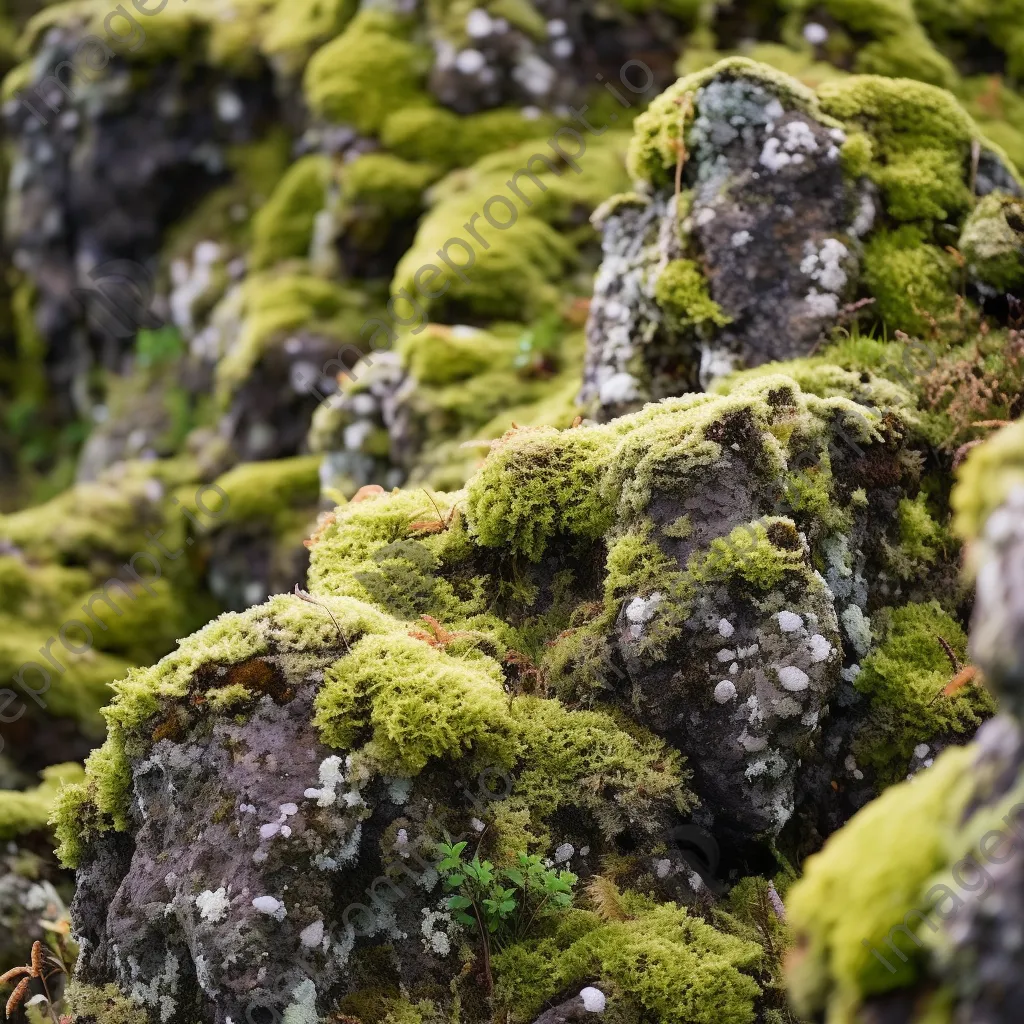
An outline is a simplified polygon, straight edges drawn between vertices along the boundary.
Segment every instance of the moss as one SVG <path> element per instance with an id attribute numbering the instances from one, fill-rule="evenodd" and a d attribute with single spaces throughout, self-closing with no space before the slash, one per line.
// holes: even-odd
<path id="1" fill-rule="evenodd" d="M 381 141 L 390 149 L 407 160 L 423 162 L 450 169 L 459 166 L 469 166 L 486 155 L 531 139 L 546 138 L 560 126 L 551 116 L 527 117 L 519 109 L 498 109 L 461 117 L 442 107 L 415 106 L 396 110 L 389 114 L 381 128 Z"/>
<path id="2" fill-rule="evenodd" d="M 697 264 L 693 260 L 677 259 L 668 263 L 658 277 L 655 288 L 655 297 L 658 304 L 681 325 L 700 327 L 705 325 L 724 326 L 731 322 L 731 318 L 724 314 L 720 306 L 711 299 L 706 278 Z"/>
<path id="3" fill-rule="evenodd" d="M 254 214 L 252 226 L 253 241 L 250 261 L 254 270 L 262 270 L 284 259 L 308 256 L 316 215 L 325 205 L 326 190 L 331 174 L 330 159 L 321 155 L 310 155 L 293 164 L 281 180 L 267 202 Z"/>
<path id="4" fill-rule="evenodd" d="M 307 510 L 316 506 L 319 496 L 319 467 L 322 457 L 313 455 L 285 459 L 241 464 L 220 477 L 215 483 L 227 496 L 223 510 L 218 509 L 218 525 L 266 522 L 279 531 L 293 525 L 295 510 Z"/>
<path id="5" fill-rule="evenodd" d="M 578 930 L 589 925 L 587 932 L 563 949 L 557 948 L 573 935 L 560 935 L 539 943 L 514 945 L 494 958 L 500 1001 L 514 1011 L 517 1021 L 530 1020 L 550 998 L 569 988 L 593 983 L 609 996 L 608 1014 L 630 1004 L 666 1024 L 751 1024 L 757 1017 L 755 1006 L 761 990 L 754 978 L 764 952 L 758 944 L 724 934 L 672 903 L 647 907 L 630 920 L 601 925 L 594 914 L 572 922 Z"/>
<path id="6" fill-rule="evenodd" d="M 872 614 L 872 624 L 879 641 L 863 661 L 854 685 L 871 700 L 871 720 L 854 745 L 858 764 L 872 766 L 881 776 L 883 783 L 892 783 L 905 775 L 916 745 L 942 739 L 970 736 L 984 719 L 995 713 L 995 704 L 988 692 L 978 687 L 967 687 L 951 697 L 938 696 L 955 673 L 939 639 L 947 641 L 960 659 L 965 659 L 966 637 L 961 626 L 934 601 L 880 610 Z"/>
<path id="7" fill-rule="evenodd" d="M 423 102 L 422 80 L 429 65 L 426 52 L 406 38 L 402 20 L 383 11 L 363 10 L 351 21 L 345 31 L 315 53 L 306 67 L 304 85 L 306 99 L 314 113 L 329 120 L 348 123 L 364 134 L 376 134 L 390 112 Z"/>
<path id="8" fill-rule="evenodd" d="M 298 71 L 317 44 L 333 39 L 346 26 L 358 8 L 357 0 L 285 0 L 271 5 L 263 23 L 262 52 L 282 62 L 286 71 Z"/>
<path id="9" fill-rule="evenodd" d="M 823 111 L 842 121 L 850 131 L 859 130 L 870 136 L 870 160 L 857 169 L 880 187 L 888 215 L 897 221 L 924 221 L 943 220 L 961 215 L 971 206 L 971 195 L 967 178 L 972 142 L 981 140 L 977 127 L 953 96 L 939 88 L 920 83 L 866 75 L 823 84 L 818 91 Z"/>
<path id="10" fill-rule="evenodd" d="M 251 275 L 241 287 L 240 300 L 242 320 L 241 330 L 227 353 L 217 366 L 216 375 L 217 393 L 221 402 L 226 402 L 258 363 L 266 349 L 286 332 L 300 328 L 350 342 L 357 340 L 367 312 L 367 296 L 303 271 L 290 269 L 277 274 L 269 273 Z"/>
<path id="11" fill-rule="evenodd" d="M 578 173 L 565 165 L 543 140 L 527 142 L 481 159 L 469 169 L 448 174 L 432 191 L 433 206 L 423 218 L 413 244 L 396 267 L 391 293 L 413 295 L 432 319 L 505 319 L 529 322 L 558 307 L 564 296 L 563 277 L 577 261 L 577 246 L 567 232 L 576 228 L 577 242 L 594 239 L 594 230 L 580 214 L 595 209 L 608 194 L 627 185 L 622 165 L 623 134 L 609 131 L 598 139 L 587 140 L 587 151 L 578 156 Z M 491 214 L 499 228 L 485 220 L 485 214 Z M 529 167 L 537 181 L 520 172 Z M 465 227 L 471 225 L 483 242 Z M 508 184 L 514 181 L 519 194 Z"/>
<path id="12" fill-rule="evenodd" d="M 599 484 L 610 450 L 608 433 L 586 427 L 568 432 L 542 428 L 515 431 L 508 436 L 514 443 L 497 446 L 479 474 L 468 485 L 467 510 L 475 537 L 483 546 L 504 547 L 538 561 L 552 536 L 565 533 L 595 539 L 611 526 L 613 509 L 601 493 Z"/>
<path id="13" fill-rule="evenodd" d="M 809 1016 L 829 1008 L 840 1019 L 850 1014 L 865 996 L 908 986 L 916 979 L 926 954 L 905 939 L 900 944 L 904 957 L 888 956 L 896 972 L 892 972 L 871 953 L 872 946 L 887 955 L 886 938 L 905 921 L 915 924 L 911 911 L 932 905 L 925 897 L 929 880 L 947 864 L 946 833 L 958 818 L 971 789 L 968 768 L 973 756 L 969 749 L 955 747 L 942 754 L 933 767 L 906 783 L 890 788 L 860 812 L 804 864 L 804 874 L 787 895 L 787 910 L 801 950 L 789 967 L 790 992 L 798 1013 Z M 858 897 L 855 904 L 848 899 L 851 878 L 856 878 Z"/>
<path id="14" fill-rule="evenodd" d="M 102 988 L 86 984 L 76 980 L 69 984 L 64 1000 L 75 1019 L 97 1024 L 147 1024 L 149 1017 L 144 1007 L 124 996 L 116 985 L 110 984 Z"/>
<path id="15" fill-rule="evenodd" d="M 967 262 L 971 275 L 985 284 L 1002 292 L 1017 293 L 1024 288 L 1024 200 L 994 192 L 980 201 L 965 223 L 960 242 L 960 250 Z"/>
<path id="16" fill-rule="evenodd" d="M 46 829 L 58 793 L 63 785 L 79 782 L 84 774 L 81 765 L 70 763 L 50 766 L 41 772 L 42 781 L 38 787 L 23 791 L 0 790 L 0 840 L 11 840 L 30 833 Z"/>
<path id="17" fill-rule="evenodd" d="M 988 516 L 1006 501 L 1012 491 L 1024 487 L 1024 421 L 999 431 L 984 444 L 973 450 L 958 471 L 958 479 L 951 498 L 951 503 L 955 514 L 954 528 L 958 535 L 968 541 L 977 539 L 981 534 Z"/>
<path id="18" fill-rule="evenodd" d="M 864 266 L 865 280 L 876 301 L 875 310 L 889 328 L 902 330 L 910 334 L 928 335 L 933 322 L 951 316 L 956 308 L 955 259 L 936 245 L 927 244 L 924 233 L 914 226 L 905 225 L 895 230 L 878 232 L 866 245 Z"/>

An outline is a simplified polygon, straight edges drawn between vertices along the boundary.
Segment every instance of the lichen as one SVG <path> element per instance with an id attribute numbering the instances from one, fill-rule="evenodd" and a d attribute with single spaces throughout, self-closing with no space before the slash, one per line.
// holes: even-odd
<path id="1" fill-rule="evenodd" d="M 1000 292 L 1017 293 L 1024 287 L 1024 200 L 994 192 L 980 201 L 966 220 L 958 248 L 966 260 L 971 277 Z"/>

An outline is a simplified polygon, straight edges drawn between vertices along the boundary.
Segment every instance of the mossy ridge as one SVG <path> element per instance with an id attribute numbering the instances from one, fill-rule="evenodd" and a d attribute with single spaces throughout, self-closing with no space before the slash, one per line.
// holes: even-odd
<path id="1" fill-rule="evenodd" d="M 934 765 L 908 782 L 889 788 L 828 840 L 822 851 L 806 860 L 803 877 L 788 893 L 787 910 L 802 950 L 789 969 L 790 989 L 797 1011 L 806 1015 L 827 1009 L 830 1021 L 848 1019 L 864 997 L 913 984 L 924 962 L 926 953 L 906 942 L 905 959 L 893 957 L 893 974 L 871 953 L 871 946 L 886 951 L 886 937 L 916 909 L 927 910 L 933 901 L 926 899 L 929 882 L 950 863 L 949 838 L 972 791 L 969 768 L 974 756 L 971 749 L 958 747 L 945 751 Z M 850 877 L 858 878 L 860 896 L 855 907 L 847 900 Z"/>
<path id="2" fill-rule="evenodd" d="M 284 264 L 278 270 L 251 275 L 223 301 L 241 318 L 238 333 L 215 370 L 218 401 L 225 403 L 244 382 L 270 345 L 281 339 L 284 332 L 301 329 L 339 339 L 339 343 L 357 341 L 369 311 L 369 300 L 367 295 L 315 275 L 302 263 L 294 265 Z"/>
<path id="3" fill-rule="evenodd" d="M 608 1012 L 617 1018 L 623 1010 L 629 1020 L 636 1011 L 673 1024 L 751 1024 L 756 1018 L 755 1004 L 762 990 L 753 978 L 765 953 L 760 945 L 722 932 L 675 904 L 656 905 L 642 897 L 625 895 L 630 909 L 626 920 L 605 923 L 596 913 L 574 912 L 550 937 L 513 946 L 494 957 L 498 1002 L 509 1009 L 517 1023 L 528 1021 L 552 998 L 569 987 L 593 981 L 609 996 Z"/>
<path id="4" fill-rule="evenodd" d="M 857 764 L 870 766 L 877 772 L 881 785 L 889 785 L 904 777 L 917 745 L 970 737 L 983 720 L 996 712 L 995 702 L 987 691 L 976 687 L 966 688 L 951 697 L 939 696 L 955 672 L 939 638 L 949 644 L 959 659 L 966 660 L 966 637 L 961 626 L 935 601 L 882 609 L 872 614 L 872 628 L 879 641 L 862 663 L 855 681 L 856 690 L 866 695 L 871 703 L 870 716 L 853 743 Z"/>
<path id="5" fill-rule="evenodd" d="M 607 713 L 571 711 L 555 701 L 507 697 L 501 663 L 475 645 L 472 633 L 457 647 L 434 645 L 411 635 L 409 625 L 353 598 L 318 595 L 311 599 L 283 595 L 245 613 L 222 615 L 151 669 L 135 669 L 114 686 L 116 697 L 104 713 L 108 723 L 107 743 L 88 758 L 86 782 L 66 789 L 55 817 L 63 859 L 73 865 L 97 832 L 126 829 L 132 762 L 145 754 L 157 739 L 178 734 L 203 718 L 203 703 L 243 713 L 247 702 L 237 685 L 247 688 L 249 704 L 264 692 L 253 687 L 269 674 L 292 687 L 314 671 L 327 671 L 316 700 L 318 725 L 326 743 L 350 751 L 358 749 L 361 762 L 382 773 L 416 777 L 431 761 L 466 758 L 512 770 L 517 781 L 510 798 L 537 842 L 546 841 L 543 821 L 563 805 L 589 808 L 611 835 L 626 822 L 600 812 L 604 802 L 579 793 L 583 781 L 622 792 L 617 802 L 632 823 L 655 817 L 660 804 L 680 809 L 689 805 L 681 760 L 656 739 L 620 726 Z M 231 693 L 201 688 L 216 678 L 228 684 L 238 676 Z"/>
<path id="6" fill-rule="evenodd" d="M 579 173 L 562 163 L 542 138 L 482 158 L 470 168 L 454 172 L 433 186 L 431 208 L 423 218 L 413 244 L 398 264 L 391 286 L 392 296 L 402 299 L 400 314 L 405 316 L 406 296 L 414 296 L 431 319 L 447 321 L 462 317 L 531 321 L 558 307 L 564 294 L 555 286 L 578 261 L 578 243 L 597 237 L 582 215 L 593 211 L 611 192 L 623 190 L 627 184 L 622 163 L 626 134 L 608 131 L 598 139 L 587 139 L 587 151 L 578 157 Z M 512 223 L 500 230 L 483 219 L 491 197 L 505 200 L 494 219 Z M 461 238 L 472 251 L 472 265 L 465 248 L 450 247 L 449 258 L 462 272 L 444 264 L 438 254 L 452 238 Z M 438 267 L 428 287 L 420 288 L 418 278 L 423 267 Z M 468 223 L 484 240 L 483 244 L 465 229 Z M 526 167 L 536 179 L 516 174 Z M 516 179 L 519 195 L 508 184 Z M 428 298 L 427 290 L 439 297 Z"/>

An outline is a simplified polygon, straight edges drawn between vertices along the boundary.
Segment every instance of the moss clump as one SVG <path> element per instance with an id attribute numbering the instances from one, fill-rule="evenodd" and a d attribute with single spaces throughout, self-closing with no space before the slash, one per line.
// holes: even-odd
<path id="1" fill-rule="evenodd" d="M 751 1024 L 756 1018 L 755 1003 L 762 991 L 753 977 L 764 955 L 760 945 L 721 932 L 672 903 L 659 906 L 637 899 L 638 906 L 628 920 L 605 924 L 594 914 L 574 913 L 551 938 L 513 946 L 494 957 L 499 1002 L 511 1008 L 517 1021 L 530 1020 L 548 1000 L 570 987 L 594 984 L 609 995 L 608 1013 L 615 1019 L 631 1009 L 671 1024 Z"/>
<path id="2" fill-rule="evenodd" d="M 658 276 L 655 288 L 655 297 L 658 304 L 682 326 L 702 327 L 706 325 L 724 326 L 731 322 L 731 318 L 726 315 L 718 304 L 712 300 L 708 291 L 708 283 L 699 266 L 693 260 L 677 259 L 668 263 Z"/>
<path id="3" fill-rule="evenodd" d="M 148 1024 L 149 1017 L 144 1007 L 124 996 L 116 985 L 111 984 L 101 987 L 91 986 L 78 981 L 72 981 L 68 987 L 64 1001 L 76 1020 L 85 1021 L 89 1024 Z"/>
<path id="4" fill-rule="evenodd" d="M 531 139 L 544 139 L 560 126 L 551 116 L 526 117 L 519 109 L 498 109 L 461 117 L 442 107 L 423 105 L 403 108 L 389 113 L 381 128 L 381 141 L 399 156 L 411 161 L 424 162 L 449 170 L 457 166 L 468 166 L 486 155 Z"/>
<path id="5" fill-rule="evenodd" d="M 52 765 L 41 772 L 42 781 L 38 787 L 23 791 L 0 790 L 0 840 L 10 840 L 29 833 L 45 829 L 62 786 L 79 782 L 85 776 L 82 767 L 74 763 Z"/>
<path id="6" fill-rule="evenodd" d="M 429 65 L 425 51 L 407 39 L 402 19 L 379 10 L 363 10 L 351 21 L 345 31 L 314 54 L 306 67 L 304 85 L 307 102 L 315 113 L 332 121 L 349 123 L 365 134 L 376 134 L 390 112 L 423 102 L 422 80 Z"/>
<path id="7" fill-rule="evenodd" d="M 350 342 L 358 341 L 367 312 L 367 296 L 300 270 L 289 269 L 280 273 L 266 273 L 249 276 L 234 297 L 227 298 L 239 307 L 240 324 L 237 335 L 223 359 L 218 363 L 216 373 L 217 394 L 221 402 L 227 402 L 261 359 L 266 349 L 286 332 L 300 328 Z"/>
<path id="8" fill-rule="evenodd" d="M 324 207 L 327 187 L 332 172 L 329 159 L 321 155 L 311 155 L 301 159 L 288 170 L 268 200 L 253 216 L 251 262 L 254 270 L 263 270 L 284 259 L 308 256 L 316 215 Z"/>
<path id="9" fill-rule="evenodd" d="M 953 492 L 951 500 L 955 515 L 954 529 L 964 540 L 974 540 L 979 537 L 990 514 L 1006 501 L 1012 491 L 1024 487 L 1024 421 L 999 431 L 986 443 L 974 449 L 958 471 L 958 482 Z"/>
<path id="10" fill-rule="evenodd" d="M 960 240 L 959 247 L 972 276 L 984 284 L 1000 292 L 1019 293 L 1024 287 L 1024 200 L 993 192 L 981 200 L 966 221 Z"/>
<path id="11" fill-rule="evenodd" d="M 995 703 L 987 691 L 978 687 L 965 688 L 949 698 L 939 695 L 955 673 L 939 639 L 947 641 L 960 659 L 965 659 L 966 637 L 961 626 L 934 601 L 885 609 L 872 614 L 872 625 L 879 642 L 863 661 L 854 685 L 871 700 L 871 719 L 854 745 L 858 764 L 869 765 L 881 775 L 883 783 L 892 783 L 905 775 L 916 745 L 972 734 L 983 720 L 996 712 Z"/>
<path id="12" fill-rule="evenodd" d="M 967 174 L 972 142 L 983 142 L 975 124 L 954 97 L 944 90 L 921 83 L 866 76 L 825 83 L 817 90 L 823 110 L 844 123 L 851 135 L 844 158 L 850 173 L 866 174 L 881 190 L 887 212 L 892 219 L 903 222 L 943 220 L 965 214 L 972 202 Z M 858 130 L 865 135 L 851 134 Z"/>
<path id="13" fill-rule="evenodd" d="M 305 523 L 310 508 L 316 507 L 319 496 L 319 474 L 320 456 L 312 455 L 285 459 L 242 464 L 220 477 L 215 483 L 227 496 L 222 510 L 218 509 L 218 527 L 234 524 L 266 522 L 278 533 L 295 526 L 296 510 Z"/>
<path id="14" fill-rule="evenodd" d="M 905 225 L 892 231 L 880 231 L 866 245 L 864 271 L 867 284 L 876 301 L 876 310 L 890 328 L 917 335 L 928 335 L 933 323 L 950 317 L 956 308 L 955 272 L 956 263 L 953 257 L 935 245 L 927 244 L 925 233 L 915 226 Z"/>
<path id="15" fill-rule="evenodd" d="M 938 893 L 928 889 L 929 880 L 950 862 L 947 839 L 971 792 L 969 767 L 974 756 L 969 748 L 953 748 L 942 754 L 933 767 L 906 783 L 890 788 L 860 812 L 827 842 L 823 850 L 806 861 L 803 878 L 788 893 L 787 908 L 800 948 L 788 967 L 790 990 L 798 1013 L 810 1016 L 826 1010 L 830 1020 L 848 1018 L 866 996 L 912 985 L 927 954 L 897 930 L 905 923 L 912 928 L 921 926 L 913 911 L 925 911 L 942 901 Z M 856 877 L 858 898 L 854 904 L 849 899 L 850 879 Z M 878 948 L 896 970 L 892 973 L 871 951 Z M 886 941 L 898 942 L 904 956 L 896 956 Z"/>
<path id="16" fill-rule="evenodd" d="M 567 166 L 545 140 L 527 142 L 481 159 L 470 168 L 452 173 L 437 184 L 432 191 L 433 206 L 422 220 L 415 240 L 396 268 L 391 288 L 392 296 L 401 297 L 400 313 L 407 316 L 405 295 L 414 297 L 433 319 L 504 319 L 529 322 L 558 307 L 565 293 L 557 284 L 577 261 L 579 244 L 595 239 L 594 230 L 580 214 L 595 209 L 611 192 L 627 186 L 621 159 L 626 137 L 610 131 L 591 141 L 576 163 L 577 170 Z"/>
<path id="17" fill-rule="evenodd" d="M 475 538 L 485 546 L 505 546 L 537 562 L 550 539 L 558 533 L 595 539 L 610 527 L 614 509 L 601 492 L 599 485 L 611 452 L 609 432 L 586 428 L 564 433 L 550 428 L 535 428 L 511 433 L 514 444 L 498 446 L 478 476 L 469 484 L 467 509 Z"/>

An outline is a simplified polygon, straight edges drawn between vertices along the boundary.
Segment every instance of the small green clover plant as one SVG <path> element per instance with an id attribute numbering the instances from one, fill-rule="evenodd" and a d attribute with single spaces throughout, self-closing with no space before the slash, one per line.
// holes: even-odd
<path id="1" fill-rule="evenodd" d="M 539 856 L 519 853 L 515 867 L 499 869 L 487 860 L 481 861 L 477 855 L 470 862 L 464 859 L 467 842 L 439 844 L 440 861 L 435 865 L 447 889 L 455 891 L 448 897 L 446 905 L 460 924 L 477 929 L 483 950 L 483 964 L 489 990 L 492 988 L 490 961 L 492 945 L 499 950 L 523 939 L 538 920 L 555 915 L 571 906 L 577 876 L 568 871 L 547 867 Z"/>

